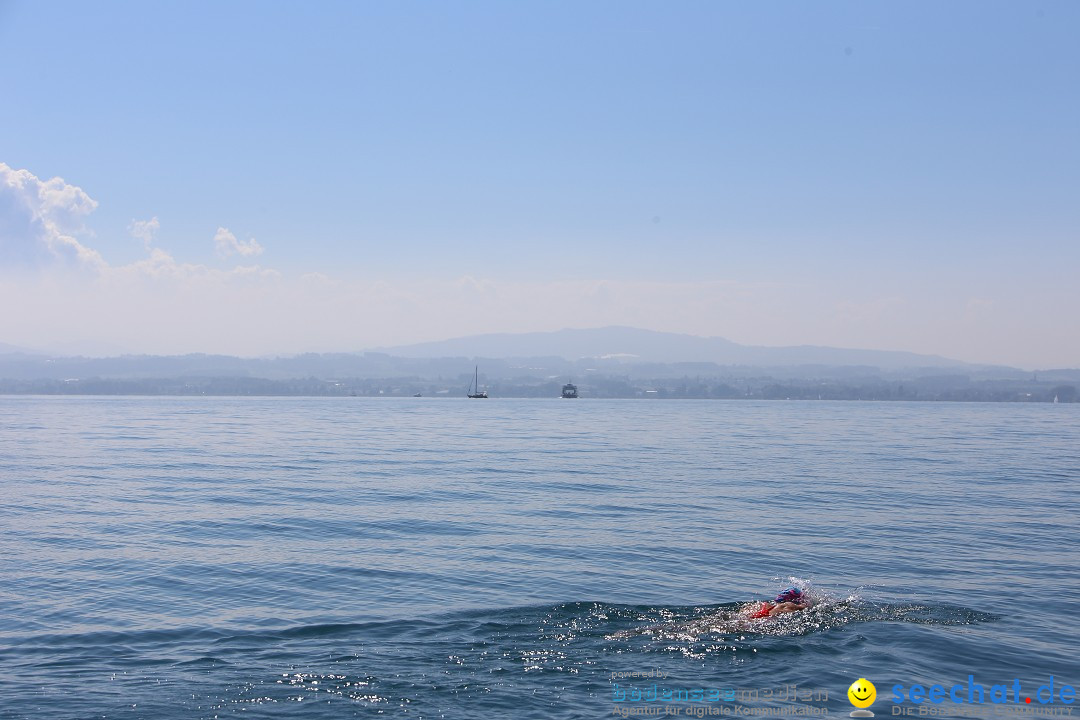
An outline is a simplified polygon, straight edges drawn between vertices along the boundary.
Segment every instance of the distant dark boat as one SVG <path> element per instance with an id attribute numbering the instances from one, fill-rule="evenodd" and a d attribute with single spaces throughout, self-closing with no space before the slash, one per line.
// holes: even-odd
<path id="1" fill-rule="evenodd" d="M 566 383 L 562 388 L 561 397 L 565 399 L 571 399 L 578 398 L 578 391 L 577 386 L 571 383 Z"/>
<path id="2" fill-rule="evenodd" d="M 413 395 L 413 397 L 420 398 L 418 397 L 422 397 L 422 394 L 418 392 Z"/>
<path id="3" fill-rule="evenodd" d="M 477 399 L 485 399 L 489 397 L 486 391 L 480 391 L 478 384 L 478 365 L 474 370 L 474 380 L 470 385 L 467 395 L 468 398 Z"/>

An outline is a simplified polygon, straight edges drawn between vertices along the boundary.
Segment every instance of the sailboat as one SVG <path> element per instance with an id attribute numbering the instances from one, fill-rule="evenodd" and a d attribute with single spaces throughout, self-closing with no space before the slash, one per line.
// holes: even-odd
<path id="1" fill-rule="evenodd" d="M 478 384 L 478 364 L 474 370 L 474 380 L 470 386 L 467 395 L 468 398 L 476 399 L 481 398 L 485 399 L 489 397 L 486 391 L 480 391 Z"/>

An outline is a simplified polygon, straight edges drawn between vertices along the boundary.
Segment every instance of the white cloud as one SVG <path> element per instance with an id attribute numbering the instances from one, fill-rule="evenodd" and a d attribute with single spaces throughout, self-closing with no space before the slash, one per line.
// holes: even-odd
<path id="1" fill-rule="evenodd" d="M 42 267 L 58 261 L 97 268 L 104 264 L 100 254 L 82 244 L 76 237 L 86 233 L 84 219 L 97 207 L 97 203 L 79 187 L 70 184 L 58 177 L 43 181 L 27 170 L 16 170 L 0 162 L 0 267 Z"/>
<path id="2" fill-rule="evenodd" d="M 240 255 L 245 257 L 256 256 L 263 252 L 262 246 L 252 237 L 246 242 L 238 240 L 234 234 L 224 227 L 219 227 L 214 237 L 214 241 L 217 253 L 222 257 L 228 257 L 234 255 Z"/>
<path id="3" fill-rule="evenodd" d="M 133 219 L 128 228 L 131 236 L 142 241 L 146 249 L 150 250 L 160 226 L 159 219 L 155 216 L 149 220 L 143 221 Z"/>

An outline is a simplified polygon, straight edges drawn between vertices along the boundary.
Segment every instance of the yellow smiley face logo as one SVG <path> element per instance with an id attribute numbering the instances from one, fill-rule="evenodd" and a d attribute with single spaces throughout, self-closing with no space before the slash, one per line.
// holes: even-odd
<path id="1" fill-rule="evenodd" d="M 866 708 L 873 704 L 876 697 L 876 688 L 872 683 L 864 678 L 859 678 L 848 688 L 848 696 L 851 703 L 858 708 Z"/>

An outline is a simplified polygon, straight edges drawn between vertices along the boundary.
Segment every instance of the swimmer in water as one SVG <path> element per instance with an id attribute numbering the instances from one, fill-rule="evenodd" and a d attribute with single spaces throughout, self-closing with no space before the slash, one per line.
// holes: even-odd
<path id="1" fill-rule="evenodd" d="M 620 630 L 606 637 L 610 639 L 634 637 L 640 635 L 650 635 L 656 638 L 696 638 L 711 633 L 721 632 L 766 631 L 764 627 L 749 621 L 793 613 L 811 607 L 812 602 L 805 592 L 795 587 L 789 587 L 776 596 L 775 602 L 754 602 L 746 604 L 736 609 L 728 607 L 687 621 L 662 623 L 625 630 Z"/>
<path id="2" fill-rule="evenodd" d="M 795 587 L 789 587 L 777 596 L 774 603 L 764 602 L 757 604 L 751 604 L 742 611 L 747 619 L 756 619 L 770 617 L 800 611 L 810 606 L 810 602 L 802 590 Z"/>

